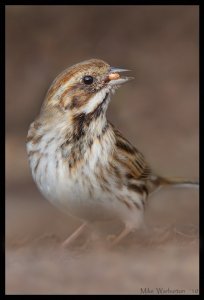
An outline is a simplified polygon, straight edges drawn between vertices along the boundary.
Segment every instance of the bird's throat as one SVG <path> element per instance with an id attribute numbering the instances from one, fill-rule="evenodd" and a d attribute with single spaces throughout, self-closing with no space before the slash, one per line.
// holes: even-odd
<path id="1" fill-rule="evenodd" d="M 88 113 L 83 112 L 81 113 L 75 114 L 72 119 L 73 133 L 73 141 L 77 141 L 85 136 L 89 136 L 94 137 L 100 136 L 100 135 L 107 123 L 106 116 L 106 111 L 108 106 L 109 98 L 109 93 L 106 93 L 104 98 L 98 106 L 92 111 Z"/>

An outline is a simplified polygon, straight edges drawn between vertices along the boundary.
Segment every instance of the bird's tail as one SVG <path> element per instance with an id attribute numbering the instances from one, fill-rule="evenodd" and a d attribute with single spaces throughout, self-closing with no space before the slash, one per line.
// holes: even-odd
<path id="1" fill-rule="evenodd" d="M 188 188 L 199 188 L 199 181 L 187 180 L 188 179 L 178 178 L 167 178 L 159 177 L 159 185 L 162 187 L 166 187 L 171 186 L 169 187 Z"/>

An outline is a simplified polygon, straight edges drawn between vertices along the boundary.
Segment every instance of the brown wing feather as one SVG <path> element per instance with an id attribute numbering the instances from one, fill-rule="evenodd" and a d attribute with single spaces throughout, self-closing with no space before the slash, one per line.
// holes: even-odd
<path id="1" fill-rule="evenodd" d="M 137 150 L 128 140 L 124 138 L 120 132 L 111 124 L 115 134 L 116 140 L 117 154 L 117 158 L 120 162 L 122 164 L 126 167 L 130 178 L 148 180 L 149 176 L 152 174 L 151 170 L 144 157 L 142 153 Z"/>

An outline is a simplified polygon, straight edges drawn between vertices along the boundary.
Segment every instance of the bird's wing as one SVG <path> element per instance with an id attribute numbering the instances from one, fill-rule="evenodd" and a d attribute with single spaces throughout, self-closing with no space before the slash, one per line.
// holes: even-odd
<path id="1" fill-rule="evenodd" d="M 128 179 L 144 180 L 144 181 L 149 179 L 149 178 L 152 173 L 151 169 L 145 160 L 145 159 L 141 152 L 138 151 L 128 140 L 124 138 L 120 132 L 111 124 L 114 132 L 116 140 L 115 157 L 117 161 L 118 159 L 118 163 L 122 164 L 124 168 L 127 173 L 126 176 L 130 178 Z"/>

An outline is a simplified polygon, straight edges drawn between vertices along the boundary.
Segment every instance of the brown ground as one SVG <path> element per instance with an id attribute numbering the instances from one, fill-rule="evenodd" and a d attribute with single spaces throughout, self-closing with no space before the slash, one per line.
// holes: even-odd
<path id="1" fill-rule="evenodd" d="M 198 233 L 198 190 L 165 190 L 151 197 L 146 214 L 147 231 L 129 235 L 122 243 L 113 249 L 109 249 L 106 240 L 109 235 L 116 234 L 121 230 L 121 224 L 97 224 L 100 240 L 89 240 L 91 229 L 73 246 L 65 251 L 60 248 L 60 244 L 80 223 L 76 220 L 61 214 L 42 197 L 34 185 L 29 171 L 25 149 L 25 139 L 28 126 L 38 112 L 44 94 L 50 83 L 58 73 L 69 65 L 93 57 L 99 57 L 116 66 L 132 69 L 136 79 L 117 91 L 108 111 L 109 119 L 143 152 L 153 168 L 161 174 L 198 178 L 198 8 L 194 6 L 118 6 L 88 7 L 8 6 L 7 11 L 6 37 L 7 115 L 6 163 L 7 194 L 6 201 L 6 294 L 125 294 L 158 293 L 160 288 L 165 293 L 198 293 L 199 244 Z"/>

